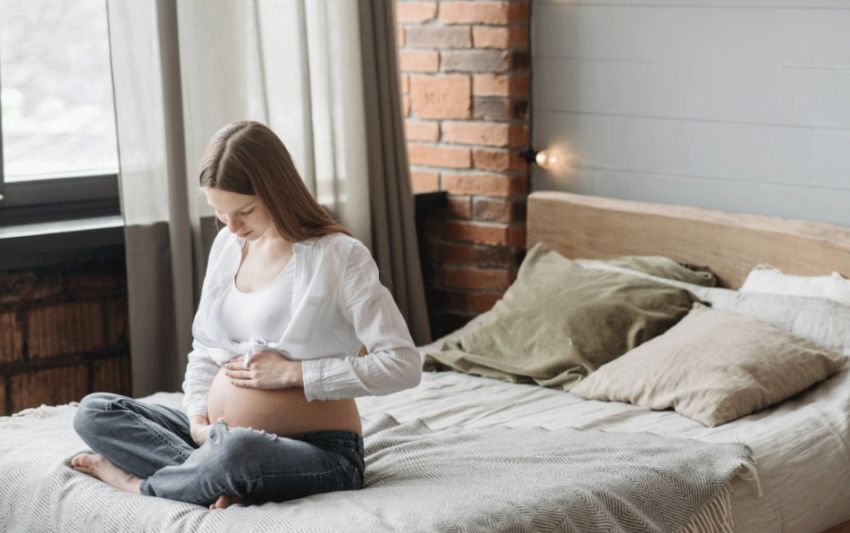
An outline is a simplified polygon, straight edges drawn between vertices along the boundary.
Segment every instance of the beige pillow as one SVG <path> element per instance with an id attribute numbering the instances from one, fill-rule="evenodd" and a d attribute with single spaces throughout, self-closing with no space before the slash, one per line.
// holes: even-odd
<path id="1" fill-rule="evenodd" d="M 692 311 L 681 321 L 665 333 L 647 342 L 605 365 L 575 386 L 571 392 L 580 398 L 628 402 L 658 410 L 673 408 L 681 414 L 711 427 L 719 425 L 765 408 L 789 397 L 826 378 L 840 367 L 847 358 L 804 338 L 793 335 L 768 324 L 735 312 L 713 310 L 696 302 Z"/>

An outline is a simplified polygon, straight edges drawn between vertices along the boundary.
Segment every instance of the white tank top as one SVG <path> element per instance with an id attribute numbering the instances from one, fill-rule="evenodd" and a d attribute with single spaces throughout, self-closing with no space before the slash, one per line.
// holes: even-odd
<path id="1" fill-rule="evenodd" d="M 251 339 L 261 339 L 267 342 L 276 342 L 280 340 L 291 319 L 291 307 L 294 273 L 294 261 L 290 260 L 274 281 L 265 288 L 245 294 L 236 287 L 235 277 L 224 297 L 219 301 L 218 308 L 211 315 L 225 337 L 235 342 L 242 342 Z"/>

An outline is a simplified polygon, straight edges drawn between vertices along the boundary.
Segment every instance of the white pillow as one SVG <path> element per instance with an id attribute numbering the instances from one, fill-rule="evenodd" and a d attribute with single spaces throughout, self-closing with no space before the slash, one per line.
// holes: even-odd
<path id="1" fill-rule="evenodd" d="M 705 287 L 656 277 L 595 261 L 578 261 L 583 267 L 621 272 L 651 279 L 686 289 L 705 302 L 709 303 L 713 309 L 734 311 L 771 324 L 790 333 L 812 340 L 833 351 L 850 356 L 850 307 L 826 298 L 793 296 L 752 292 L 748 293 L 722 288 Z"/>
<path id="2" fill-rule="evenodd" d="M 850 306 L 850 281 L 835 272 L 828 276 L 807 277 L 785 274 L 779 270 L 765 265 L 760 265 L 751 271 L 740 289 L 741 292 L 753 292 L 797 296 L 826 298 Z"/>

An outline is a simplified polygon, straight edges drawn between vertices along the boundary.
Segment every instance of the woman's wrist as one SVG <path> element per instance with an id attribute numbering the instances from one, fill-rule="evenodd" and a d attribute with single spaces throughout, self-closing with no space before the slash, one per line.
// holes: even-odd
<path id="1" fill-rule="evenodd" d="M 209 425 L 209 420 L 207 416 L 203 415 L 194 415 L 190 417 L 190 428 L 201 427 Z"/>
<path id="2" fill-rule="evenodd" d="M 300 360 L 291 362 L 295 365 L 292 378 L 292 384 L 289 386 L 303 387 L 304 383 L 303 376 L 303 366 Z"/>
<path id="3" fill-rule="evenodd" d="M 277 382 L 279 388 L 299 387 L 303 386 L 303 376 L 302 363 L 299 361 L 295 361 L 281 357 L 278 361 L 279 366 L 276 371 L 278 377 Z"/>
<path id="4" fill-rule="evenodd" d="M 201 446 L 208 440 L 211 427 L 207 416 L 201 415 L 194 415 L 190 417 L 190 435 L 197 445 Z"/>

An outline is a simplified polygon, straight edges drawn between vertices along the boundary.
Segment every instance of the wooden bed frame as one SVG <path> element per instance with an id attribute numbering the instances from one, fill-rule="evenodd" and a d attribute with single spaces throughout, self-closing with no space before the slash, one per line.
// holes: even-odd
<path id="1" fill-rule="evenodd" d="M 527 244 L 529 249 L 539 241 L 569 257 L 606 259 L 624 255 L 662 255 L 680 262 L 710 266 L 725 288 L 739 288 L 748 273 L 757 264 L 770 264 L 786 273 L 809 276 L 829 274 L 834 271 L 850 278 L 850 229 L 826 224 L 749 214 L 734 213 L 691 207 L 645 203 L 549 191 L 532 193 L 528 199 Z"/>
<path id="2" fill-rule="evenodd" d="M 790 274 L 809 276 L 824 275 L 835 271 L 850 278 L 850 229 L 826 224 L 758 215 L 726 212 L 692 207 L 646 203 L 542 190 L 528 195 L 527 244 L 528 250 L 539 241 L 570 258 L 606 259 L 626 255 L 662 255 L 680 262 L 709 266 L 724 287 L 738 289 L 749 271 L 758 264 L 768 264 Z M 850 521 L 833 527 L 824 533 L 850 533 Z"/>

